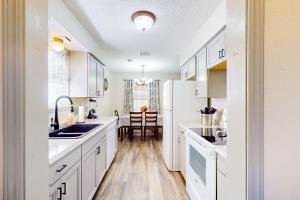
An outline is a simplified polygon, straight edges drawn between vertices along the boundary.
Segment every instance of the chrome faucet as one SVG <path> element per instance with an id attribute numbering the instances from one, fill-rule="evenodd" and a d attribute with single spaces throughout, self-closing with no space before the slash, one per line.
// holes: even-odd
<path id="1" fill-rule="evenodd" d="M 58 130 L 59 128 L 58 112 L 58 102 L 59 100 L 64 98 L 69 99 L 69 100 L 71 104 L 71 110 L 69 111 L 74 112 L 73 102 L 71 98 L 68 96 L 61 96 L 57 98 L 55 105 L 55 116 L 54 123 L 51 123 L 51 127 L 55 128 L 54 129 L 54 130 Z"/>

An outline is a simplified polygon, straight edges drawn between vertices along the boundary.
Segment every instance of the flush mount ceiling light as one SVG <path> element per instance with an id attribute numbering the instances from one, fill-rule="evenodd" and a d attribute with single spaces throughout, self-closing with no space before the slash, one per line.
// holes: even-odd
<path id="1" fill-rule="evenodd" d="M 64 50 L 65 49 L 64 46 L 64 40 L 62 38 L 58 37 L 53 37 L 51 43 L 51 48 L 55 51 L 60 52 Z"/>
<path id="2" fill-rule="evenodd" d="M 150 29 L 156 20 L 156 16 L 152 13 L 148 11 L 138 11 L 134 13 L 131 18 L 133 23 L 135 24 L 136 28 L 142 31 L 146 31 L 146 30 Z"/>
<path id="3" fill-rule="evenodd" d="M 137 85 L 143 87 L 151 83 L 152 82 L 154 81 L 151 79 L 146 79 L 145 74 L 145 65 L 140 66 L 142 67 L 142 78 L 140 79 L 134 79 L 134 81 L 136 84 Z"/>

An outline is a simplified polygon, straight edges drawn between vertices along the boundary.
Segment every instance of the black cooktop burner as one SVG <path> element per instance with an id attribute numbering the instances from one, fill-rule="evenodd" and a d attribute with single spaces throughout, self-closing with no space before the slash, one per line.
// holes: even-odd
<path id="1" fill-rule="evenodd" d="M 225 129 L 217 128 L 191 128 L 192 131 L 198 135 L 205 139 L 209 142 L 215 145 L 226 145 L 227 143 L 227 135 L 226 131 L 223 130 Z"/>
<path id="2" fill-rule="evenodd" d="M 216 140 L 215 136 L 202 136 L 203 138 L 212 143 L 214 143 Z"/>

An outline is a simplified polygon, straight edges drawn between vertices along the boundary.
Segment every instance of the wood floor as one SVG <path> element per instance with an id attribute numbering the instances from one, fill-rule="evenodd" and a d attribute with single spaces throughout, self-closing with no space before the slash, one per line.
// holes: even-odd
<path id="1" fill-rule="evenodd" d="M 190 200 L 185 190 L 184 181 L 179 172 L 169 172 L 164 163 L 161 152 L 161 142 L 157 142 L 155 139 L 149 138 L 141 143 L 140 138 L 135 138 L 131 143 L 127 140 L 120 144 L 120 149 L 110 169 L 107 173 L 93 200 Z"/>

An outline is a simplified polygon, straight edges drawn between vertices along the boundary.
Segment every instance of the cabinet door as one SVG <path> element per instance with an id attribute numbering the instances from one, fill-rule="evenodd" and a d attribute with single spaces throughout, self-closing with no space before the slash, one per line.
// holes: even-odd
<path id="1" fill-rule="evenodd" d="M 190 78 L 196 76 L 196 60 L 195 59 L 197 58 L 193 57 L 190 61 L 189 64 L 188 68 L 189 66 L 189 77 L 187 78 Z"/>
<path id="2" fill-rule="evenodd" d="M 207 64 L 207 60 L 206 47 L 204 47 L 197 55 L 196 57 L 197 61 L 197 97 L 202 97 L 207 98 L 208 96 L 208 79 Z"/>
<path id="3" fill-rule="evenodd" d="M 96 190 L 96 151 L 94 146 L 82 159 L 82 200 L 91 200 Z"/>
<path id="4" fill-rule="evenodd" d="M 185 179 L 186 177 L 186 141 L 185 137 L 182 137 L 181 145 L 182 149 L 181 152 L 182 162 L 181 167 L 182 173 Z"/>
<path id="5" fill-rule="evenodd" d="M 97 92 L 97 96 L 102 97 L 104 96 L 104 69 L 102 65 L 98 62 L 97 63 L 97 87 L 96 85 Z"/>
<path id="6" fill-rule="evenodd" d="M 220 34 L 219 34 L 212 40 L 207 44 L 207 67 L 209 68 L 213 67 L 218 64 L 222 62 L 224 60 L 224 56 L 223 55 L 225 50 L 223 50 L 224 44 L 224 36 L 222 31 Z"/>
<path id="7" fill-rule="evenodd" d="M 108 130 L 106 140 L 107 138 L 107 154 L 106 152 L 107 158 L 107 169 L 109 168 L 114 158 L 115 154 L 115 140 L 114 136 L 115 134 L 115 130 L 116 129 L 112 128 Z"/>
<path id="8" fill-rule="evenodd" d="M 115 151 L 114 149 L 115 157 L 118 151 L 119 146 L 118 135 L 117 137 L 118 132 L 118 128 L 116 125 L 114 128 L 114 140 L 115 146 L 114 144 L 115 148 Z"/>
<path id="9" fill-rule="evenodd" d="M 189 76 L 189 66 L 188 65 L 184 65 L 181 69 L 181 80 L 187 80 L 187 79 Z"/>
<path id="10" fill-rule="evenodd" d="M 92 97 L 96 97 L 97 95 L 97 61 L 93 56 L 89 55 L 88 64 L 88 89 L 89 93 L 88 96 Z"/>
<path id="11" fill-rule="evenodd" d="M 217 199 L 220 200 L 225 200 L 227 199 L 226 194 L 226 185 L 225 181 L 226 177 L 223 173 L 218 170 L 217 171 Z"/>
<path id="12" fill-rule="evenodd" d="M 80 161 L 74 165 L 61 179 L 62 184 L 61 182 L 63 200 L 81 200 L 81 165 Z"/>
<path id="13" fill-rule="evenodd" d="M 49 188 L 49 200 L 56 200 L 62 198 L 62 189 L 60 180 L 58 180 L 54 185 Z"/>
<path id="14" fill-rule="evenodd" d="M 104 138 L 97 146 L 96 151 L 96 185 L 98 186 L 101 182 L 105 174 L 106 170 L 106 142 Z"/>
<path id="15" fill-rule="evenodd" d="M 186 178 L 186 141 L 185 137 L 184 133 L 185 134 L 183 130 L 181 130 L 180 133 L 180 170 L 184 178 Z"/>

